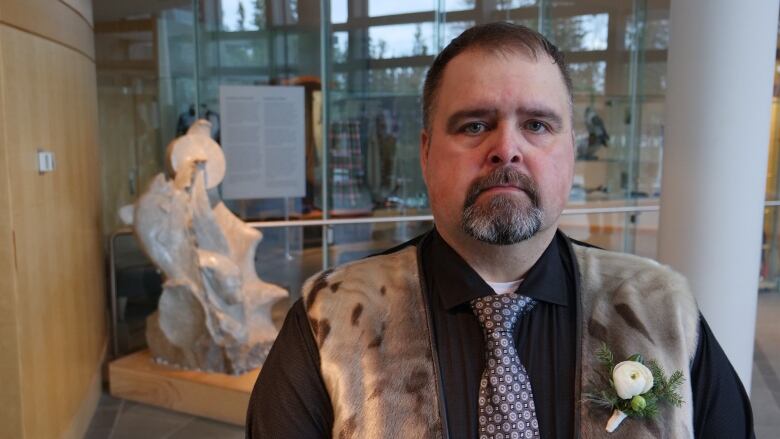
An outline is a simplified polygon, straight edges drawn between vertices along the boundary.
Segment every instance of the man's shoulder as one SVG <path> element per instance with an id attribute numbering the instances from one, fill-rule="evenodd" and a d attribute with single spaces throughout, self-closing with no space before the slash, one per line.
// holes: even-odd
<path id="1" fill-rule="evenodd" d="M 698 307 L 686 278 L 669 267 L 649 258 L 574 244 L 573 249 L 576 256 L 582 291 L 582 300 L 594 307 L 598 303 L 607 306 L 621 308 L 629 305 L 636 310 L 637 314 L 647 314 L 647 318 L 658 318 L 650 316 L 661 311 L 674 309 L 682 315 L 688 316 L 691 324 L 698 319 Z"/>
<path id="2" fill-rule="evenodd" d="M 698 314 L 698 308 L 687 280 L 684 276 L 669 267 L 649 258 L 591 247 L 573 243 L 572 247 L 577 263 L 581 284 L 586 295 L 605 296 L 613 301 L 626 299 L 625 295 L 635 295 L 643 301 L 658 301 L 686 308 Z"/>
<path id="3" fill-rule="evenodd" d="M 397 325 L 399 320 L 408 316 L 412 308 L 421 309 L 413 304 L 420 300 L 420 284 L 417 261 L 417 246 L 408 245 L 389 253 L 376 255 L 341 265 L 314 275 L 305 282 L 302 288 L 302 300 L 305 312 L 318 346 L 322 349 L 326 339 L 330 340 L 328 349 L 332 351 L 354 349 L 357 340 L 362 340 L 362 346 L 373 347 L 378 346 L 384 338 L 384 327 Z"/>
<path id="4" fill-rule="evenodd" d="M 669 267 L 649 258 L 641 256 L 602 249 L 588 244 L 572 240 L 572 248 L 582 277 L 599 277 L 615 281 L 633 280 L 638 281 L 648 281 L 652 279 L 666 279 L 671 282 L 685 282 L 684 277 Z"/>
<path id="5" fill-rule="evenodd" d="M 391 291 L 402 289 L 415 288 L 419 282 L 419 278 L 417 262 L 417 246 L 424 236 L 420 236 L 405 243 L 380 253 L 324 270 L 310 277 L 301 288 L 305 309 L 310 310 L 320 297 L 322 292 L 326 291 L 331 293 L 326 296 L 329 302 L 338 301 L 345 297 L 352 296 L 374 296 L 378 298 L 384 297 Z"/>

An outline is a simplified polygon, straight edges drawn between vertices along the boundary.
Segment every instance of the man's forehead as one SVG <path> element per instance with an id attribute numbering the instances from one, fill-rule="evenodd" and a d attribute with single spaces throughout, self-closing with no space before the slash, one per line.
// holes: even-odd
<path id="1" fill-rule="evenodd" d="M 516 58 L 520 58 L 531 61 L 538 61 L 546 58 L 553 62 L 553 59 L 543 49 L 532 49 L 527 46 L 517 44 L 506 44 L 494 47 L 484 46 L 475 46 L 464 50 L 452 59 L 456 59 L 462 55 L 479 55 L 490 56 L 508 59 Z"/>
<path id="2" fill-rule="evenodd" d="M 478 59 L 482 58 L 488 60 L 493 59 L 507 61 L 522 61 L 528 63 L 528 67 L 540 64 L 547 63 L 551 66 L 556 68 L 554 59 L 545 52 L 540 50 L 535 52 L 523 47 L 507 46 L 498 48 L 490 48 L 478 47 L 468 48 L 451 59 L 449 63 L 445 66 L 444 75 L 454 66 L 457 68 L 463 65 L 468 65 L 468 59 Z"/>
<path id="3" fill-rule="evenodd" d="M 448 101 L 460 107 L 488 108 L 494 100 L 505 97 L 509 93 L 522 99 L 517 103 L 517 107 L 529 108 L 540 107 L 548 108 L 562 106 L 561 111 L 568 112 L 571 104 L 565 82 L 558 67 L 550 56 L 543 52 L 535 56 L 530 52 L 519 48 L 511 51 L 503 50 L 469 49 L 453 58 L 445 69 L 437 100 Z M 528 80 L 528 87 L 514 88 L 499 79 L 507 75 L 518 77 L 524 82 Z M 493 60 L 506 61 L 497 63 Z"/>

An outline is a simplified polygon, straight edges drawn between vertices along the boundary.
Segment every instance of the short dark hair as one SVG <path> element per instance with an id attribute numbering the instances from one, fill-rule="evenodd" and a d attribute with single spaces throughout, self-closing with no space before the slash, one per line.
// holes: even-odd
<path id="1" fill-rule="evenodd" d="M 506 22 L 494 22 L 471 27 L 462 33 L 448 44 L 436 57 L 426 75 L 423 90 L 423 127 L 427 132 L 430 128 L 430 120 L 434 105 L 445 67 L 455 57 L 468 49 L 477 48 L 493 52 L 523 51 L 533 58 L 538 59 L 539 50 L 549 56 L 558 67 L 567 89 L 570 101 L 572 100 L 572 81 L 562 52 L 540 33 L 525 26 Z"/>

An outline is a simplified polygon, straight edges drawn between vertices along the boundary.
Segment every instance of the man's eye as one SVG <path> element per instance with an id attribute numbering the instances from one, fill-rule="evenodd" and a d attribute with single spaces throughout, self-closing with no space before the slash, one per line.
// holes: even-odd
<path id="1" fill-rule="evenodd" d="M 531 120 L 533 121 L 528 121 L 525 125 L 526 129 L 536 133 L 540 133 L 546 131 L 547 131 L 547 127 L 543 122 L 536 120 Z"/>
<path id="2" fill-rule="evenodd" d="M 467 134 L 472 134 L 470 135 L 480 134 L 485 131 L 487 127 L 484 123 L 478 122 L 472 122 L 465 125 L 461 130 Z"/>

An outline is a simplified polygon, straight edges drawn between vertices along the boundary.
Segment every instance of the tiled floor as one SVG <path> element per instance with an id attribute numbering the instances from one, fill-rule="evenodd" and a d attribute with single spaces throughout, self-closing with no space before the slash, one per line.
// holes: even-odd
<path id="1" fill-rule="evenodd" d="M 182 414 L 137 403 L 114 398 L 108 395 L 103 395 L 98 408 L 87 433 L 84 439 L 240 439 L 244 438 L 244 429 L 240 427 Z"/>
<path id="2" fill-rule="evenodd" d="M 780 293 L 760 293 L 758 304 L 756 336 L 751 392 L 751 401 L 754 413 L 755 426 L 758 439 L 777 439 L 780 435 Z"/>
<path id="3" fill-rule="evenodd" d="M 119 400 L 104 394 L 85 439 L 238 439 L 244 437 L 243 428 L 152 407 L 132 402 Z M 759 296 L 753 378 L 751 396 L 754 414 L 757 439 L 775 439 L 780 437 L 780 293 L 763 293 Z"/>

